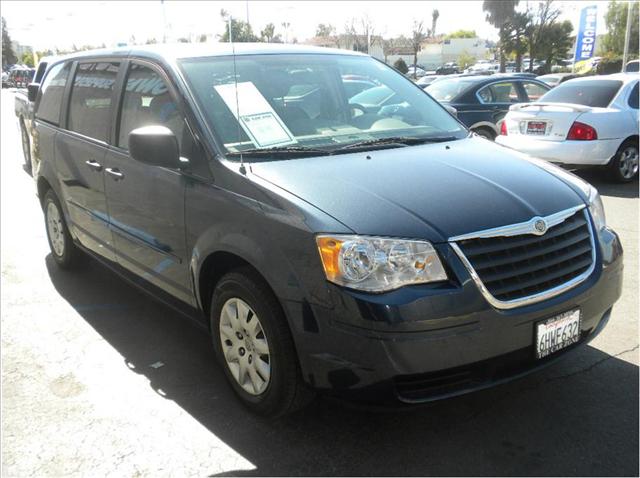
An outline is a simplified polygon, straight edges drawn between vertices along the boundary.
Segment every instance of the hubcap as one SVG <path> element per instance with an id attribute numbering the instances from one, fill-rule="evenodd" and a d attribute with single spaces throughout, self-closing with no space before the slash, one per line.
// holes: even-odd
<path id="1" fill-rule="evenodd" d="M 239 298 L 231 298 L 223 305 L 220 316 L 219 325 L 219 331 L 223 354 L 227 365 L 232 375 L 240 386 L 248 393 L 252 395 L 259 395 L 265 391 L 269 383 L 271 370 L 270 363 L 270 352 L 266 336 L 258 317 L 248 304 Z"/>
<path id="2" fill-rule="evenodd" d="M 63 231 L 63 225 L 60 213 L 57 207 L 53 202 L 49 202 L 47 206 L 47 226 L 49 238 L 54 252 L 57 256 L 61 257 L 64 253 L 65 247 L 65 239 Z"/>
<path id="3" fill-rule="evenodd" d="M 622 176 L 626 179 L 630 179 L 634 177 L 638 172 L 639 160 L 639 154 L 638 149 L 634 146 L 629 146 L 623 150 L 620 154 L 619 165 L 620 172 Z"/>

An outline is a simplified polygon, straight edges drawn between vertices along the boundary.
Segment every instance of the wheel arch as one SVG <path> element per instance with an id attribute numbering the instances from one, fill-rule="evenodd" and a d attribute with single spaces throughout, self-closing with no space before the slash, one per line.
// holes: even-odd
<path id="1" fill-rule="evenodd" d="M 469 127 L 470 130 L 478 129 L 482 128 L 487 129 L 489 129 L 496 137 L 499 133 L 498 127 L 494 124 L 488 121 L 481 121 L 475 123 L 470 126 Z"/>

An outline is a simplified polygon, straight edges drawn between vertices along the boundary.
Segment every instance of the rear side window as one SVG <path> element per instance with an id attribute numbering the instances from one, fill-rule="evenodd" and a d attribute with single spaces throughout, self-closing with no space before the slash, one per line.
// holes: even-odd
<path id="1" fill-rule="evenodd" d="M 547 102 L 558 102 L 576 104 L 593 107 L 606 107 L 610 104 L 622 85 L 622 81 L 612 80 L 584 80 L 580 81 L 572 80 L 561 84 L 544 95 L 541 100 Z"/>
<path id="2" fill-rule="evenodd" d="M 138 64 L 132 64 L 127 78 L 121 114 L 118 139 L 118 146 L 128 150 L 128 135 L 134 129 L 150 125 L 160 125 L 169 128 L 176 136 L 179 145 L 181 146 L 184 129 L 184 122 L 165 82 L 156 71 L 146 66 Z"/>
<path id="3" fill-rule="evenodd" d="M 536 101 L 542 97 L 550 88 L 545 88 L 540 85 L 536 83 L 530 82 L 524 82 L 522 83 L 529 101 Z"/>
<path id="4" fill-rule="evenodd" d="M 83 63 L 78 65 L 72 89 L 69 108 L 68 129 L 86 136 L 103 141 L 107 141 L 108 132 L 110 128 L 111 110 L 113 98 L 113 92 L 119 65 L 118 63 L 104 62 L 97 63 Z"/>
<path id="5" fill-rule="evenodd" d="M 629 106 L 634 109 L 638 109 L 639 107 L 639 83 L 637 82 L 636 81 L 635 85 L 632 90 L 628 101 Z"/>
<path id="6" fill-rule="evenodd" d="M 41 87 L 41 95 L 35 116 L 39 119 L 55 125 L 59 124 L 61 105 L 66 85 L 70 70 L 71 63 L 62 63 L 52 67 L 46 76 Z"/>
<path id="7" fill-rule="evenodd" d="M 477 93 L 482 103 L 486 104 L 501 103 L 516 103 L 520 101 L 518 93 L 514 83 L 512 82 L 505 82 L 501 83 L 497 83 L 489 85 L 483 88 Z"/>

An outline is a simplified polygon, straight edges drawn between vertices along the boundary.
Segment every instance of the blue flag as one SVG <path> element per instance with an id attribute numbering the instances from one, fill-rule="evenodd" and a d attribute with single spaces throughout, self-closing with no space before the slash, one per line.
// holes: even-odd
<path id="1" fill-rule="evenodd" d="M 576 47 L 574 61 L 576 63 L 588 60 L 595 54 L 596 33 L 597 11 L 596 5 L 583 8 L 581 12 L 579 28 L 577 35 Z"/>

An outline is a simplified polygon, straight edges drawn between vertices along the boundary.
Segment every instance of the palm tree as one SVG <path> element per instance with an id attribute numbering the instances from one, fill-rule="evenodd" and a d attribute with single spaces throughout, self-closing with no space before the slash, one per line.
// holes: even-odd
<path id="1" fill-rule="evenodd" d="M 436 24 L 439 17 L 439 12 L 437 9 L 433 9 L 432 12 L 432 21 L 431 36 L 434 37 L 435 37 L 436 28 Z"/>
<path id="2" fill-rule="evenodd" d="M 505 25 L 514 15 L 516 6 L 519 2 L 519 0 L 483 0 L 483 11 L 487 12 L 486 16 L 486 20 L 495 27 L 499 29 L 499 33 L 500 39 L 499 43 L 500 61 L 500 72 L 505 72 L 505 62 L 504 41 L 506 33 Z"/>

